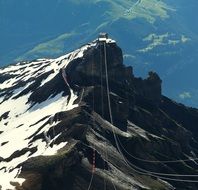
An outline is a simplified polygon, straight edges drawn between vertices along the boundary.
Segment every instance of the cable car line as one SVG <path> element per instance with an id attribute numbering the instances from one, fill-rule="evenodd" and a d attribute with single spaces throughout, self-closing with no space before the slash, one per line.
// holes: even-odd
<path id="1" fill-rule="evenodd" d="M 129 162 L 124 156 L 121 150 L 115 133 L 114 128 L 112 128 L 113 134 L 118 151 L 123 158 L 123 159 L 127 166 L 131 167 L 130 168 L 138 173 L 147 175 L 162 179 L 168 180 L 171 181 L 185 182 L 192 183 L 198 183 L 198 181 L 196 180 L 187 180 L 179 179 L 164 177 L 162 176 L 166 176 L 183 177 L 192 177 L 192 175 L 184 175 L 172 174 L 168 174 L 153 172 L 140 168 Z M 110 120 L 110 121 L 113 126 L 113 120 L 111 108 L 110 95 L 109 85 L 108 74 L 107 59 L 106 44 L 105 41 L 103 45 L 104 45 L 105 69 L 105 75 L 106 79 L 107 95 L 108 105 Z M 197 175 L 193 175 L 194 177 L 196 176 L 197 178 Z M 134 169 L 135 168 L 137 169 Z"/>

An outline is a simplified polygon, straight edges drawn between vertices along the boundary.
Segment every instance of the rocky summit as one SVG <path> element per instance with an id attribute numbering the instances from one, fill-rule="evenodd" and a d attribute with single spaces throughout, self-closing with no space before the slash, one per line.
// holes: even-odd
<path id="1" fill-rule="evenodd" d="M 198 131 L 197 127 L 198 121 L 198 110 L 177 103 L 161 94 L 161 78 L 154 72 L 150 72 L 147 79 L 138 78 L 134 76 L 132 67 L 126 67 L 123 63 L 122 51 L 115 41 L 107 38 L 100 38 L 70 53 L 55 59 L 39 59 L 29 62 L 22 62 L 0 69 L 0 190 L 10 189 L 23 190 L 149 190 L 198 190 Z"/>

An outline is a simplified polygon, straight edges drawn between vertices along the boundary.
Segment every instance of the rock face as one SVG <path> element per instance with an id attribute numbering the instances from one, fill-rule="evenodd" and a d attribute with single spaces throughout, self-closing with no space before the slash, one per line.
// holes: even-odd
<path id="1" fill-rule="evenodd" d="M 28 95 L 29 113 L 37 108 L 37 104 L 41 103 L 45 107 L 52 104 L 62 98 L 65 102 L 62 109 L 55 108 L 49 113 L 27 127 L 33 129 L 39 127 L 36 131 L 27 137 L 28 147 L 16 151 L 8 157 L 4 156 L 0 159 L 1 167 L 4 161 L 12 161 L 16 158 L 29 152 L 28 157 L 12 169 L 21 168 L 18 178 L 25 178 L 23 183 L 11 183 L 18 190 L 52 190 L 56 189 L 81 190 L 90 189 L 94 190 L 107 189 L 127 190 L 131 189 L 138 190 L 170 190 L 175 188 L 179 190 L 194 190 L 198 189 L 196 181 L 198 177 L 191 175 L 198 175 L 197 157 L 198 153 L 198 132 L 197 128 L 198 118 L 198 110 L 186 107 L 170 100 L 161 94 L 161 80 L 156 73 L 150 72 L 147 79 L 136 78 L 133 74 L 133 68 L 124 66 L 121 49 L 113 41 L 94 42 L 81 51 L 74 52 L 65 58 L 58 59 L 49 64 L 62 65 L 50 73 L 56 73 L 43 84 L 43 75 L 36 77 L 30 85 L 17 94 L 12 91 L 14 85 L 0 91 L 1 95 L 9 91 L 9 96 L 1 98 L 1 105 L 14 96 L 16 102 L 18 97 Z M 39 142 L 46 143 L 46 151 L 65 143 L 56 153 L 49 155 L 39 153 Z M 1 120 L 11 117 L 12 112 L 0 113 Z M 2 82 L 8 74 L 2 69 L 0 78 Z M 19 130 L 25 128 L 26 122 L 18 126 Z M 1 126 L 2 134 L 6 133 L 2 129 L 6 126 Z M 6 119 L 7 128 L 11 125 Z M 56 98 L 61 91 L 61 97 Z M 8 141 L 4 146 L 10 145 Z M 22 83 L 16 83 L 17 87 Z M 68 108 L 70 104 L 75 106 Z M 44 78 L 49 77 L 49 73 Z M 48 100 L 52 100 L 49 104 Z"/>

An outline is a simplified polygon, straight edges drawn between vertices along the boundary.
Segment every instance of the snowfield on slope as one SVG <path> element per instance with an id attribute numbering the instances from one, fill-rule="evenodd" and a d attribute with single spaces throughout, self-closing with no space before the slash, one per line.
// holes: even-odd
<path id="1" fill-rule="evenodd" d="M 16 182 L 21 184 L 26 180 L 18 178 L 21 168 L 17 166 L 31 157 L 35 157 L 41 155 L 55 155 L 59 149 L 65 146 L 68 142 L 63 142 L 58 145 L 49 146 L 60 134 L 56 136 L 49 136 L 48 133 L 49 129 L 56 125 L 58 121 L 53 121 L 53 118 L 57 112 L 70 110 L 79 105 L 74 103 L 77 98 L 77 96 L 69 86 L 70 92 L 71 94 L 68 102 L 68 96 L 63 96 L 64 91 L 54 96 L 53 94 L 45 101 L 38 103 L 30 104 L 32 103 L 27 101 L 33 92 L 31 91 L 28 93 L 20 96 L 20 93 L 36 82 L 37 78 L 48 72 L 51 73 L 42 80 L 39 87 L 43 86 L 59 74 L 61 69 L 63 69 L 73 60 L 82 57 L 85 50 L 97 44 L 95 42 L 88 45 L 86 45 L 77 50 L 56 59 L 40 59 L 30 62 L 24 62 L 9 66 L 0 70 L 0 74 L 3 78 L 0 84 L 0 186 L 2 190 L 13 189 L 15 188 L 9 182 Z M 12 155 L 18 151 L 26 150 L 25 148 L 31 149 L 36 148 L 37 151 L 32 154 L 30 151 L 25 151 L 25 153 L 17 157 Z M 32 140 L 35 134 L 37 135 L 44 133 L 45 140 L 40 139 L 33 141 Z M 63 76 L 62 80 L 64 81 L 65 85 L 68 85 Z"/>

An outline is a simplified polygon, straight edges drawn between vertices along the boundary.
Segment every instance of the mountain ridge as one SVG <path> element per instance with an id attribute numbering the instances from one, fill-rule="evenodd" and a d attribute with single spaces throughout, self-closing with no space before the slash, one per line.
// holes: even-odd
<path id="1" fill-rule="evenodd" d="M 141 0 L 127 1 L 129 0 L 117 1 L 108 0 L 86 1 L 79 1 L 73 0 L 67 1 L 63 0 L 59 1 L 49 0 L 47 6 L 45 2 L 35 1 L 31 1 L 27 2 L 23 0 L 16 3 L 10 0 L 6 1 L 0 0 L 0 9 L 1 15 L 0 22 L 1 27 L 0 36 L 1 43 L 0 50 L 0 65 L 23 60 L 30 60 L 43 57 L 49 57 L 54 58 L 62 55 L 65 51 L 68 52 L 93 39 L 100 31 L 107 31 L 119 42 L 122 47 L 126 64 L 132 64 L 134 71 L 137 76 L 145 77 L 150 70 L 157 72 L 163 81 L 163 93 L 177 101 L 193 107 L 198 107 L 197 102 L 198 102 L 196 78 L 197 62 L 197 35 L 198 27 L 195 16 L 198 5 L 196 0 L 189 0 L 188 2 L 184 0 Z M 154 39 L 145 41 L 144 39 L 154 34 Z"/>
<path id="2" fill-rule="evenodd" d="M 197 184 L 192 182 L 197 180 L 197 164 L 198 144 L 196 124 L 198 120 L 198 111 L 179 104 L 162 95 L 161 80 L 156 73 L 150 72 L 148 78 L 142 79 L 134 76 L 132 67 L 124 65 L 122 51 L 112 39 L 99 39 L 57 59 L 41 59 L 30 62 L 18 63 L 0 70 L 0 111 L 0 146 L 1 157 L 0 162 L 0 172 L 3 179 L 0 183 L 2 190 L 14 187 L 18 190 L 28 189 L 41 190 L 64 189 L 83 190 L 88 189 L 91 184 L 91 189 L 97 189 L 105 186 L 109 190 L 114 188 L 122 190 L 131 188 L 141 190 L 149 189 L 162 190 L 170 190 L 175 188 L 179 190 L 197 190 Z"/>

